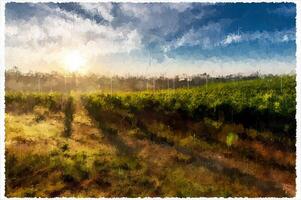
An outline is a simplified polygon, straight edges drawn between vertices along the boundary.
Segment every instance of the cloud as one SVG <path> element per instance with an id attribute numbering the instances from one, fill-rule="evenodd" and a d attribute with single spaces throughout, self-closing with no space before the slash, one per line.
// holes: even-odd
<path id="1" fill-rule="evenodd" d="M 39 66 L 44 66 L 44 69 L 50 68 L 59 70 L 64 66 L 63 57 L 67 52 L 75 49 L 80 52 L 88 60 L 94 61 L 93 57 L 104 55 L 125 53 L 129 53 L 134 50 L 141 48 L 141 37 L 136 29 L 132 29 L 123 26 L 115 28 L 99 24 L 94 21 L 87 18 L 82 18 L 79 16 L 58 8 L 54 9 L 49 8 L 51 11 L 44 14 L 43 18 L 32 17 L 26 21 L 21 19 L 19 20 L 9 21 L 6 25 L 5 35 L 6 65 L 9 66 L 18 65 L 28 69 L 32 68 L 34 69 Z M 97 65 L 98 63 L 89 62 L 89 66 Z M 44 4 L 41 9 L 47 10 Z"/>
<path id="2" fill-rule="evenodd" d="M 115 18 L 116 19 L 113 23 L 114 27 L 122 26 L 126 26 L 132 29 L 136 29 L 141 38 L 142 51 L 151 52 L 153 61 L 156 62 L 162 62 L 165 56 L 164 52 L 166 49 L 166 45 L 172 42 L 177 34 L 181 34 L 182 29 L 185 25 L 185 23 L 189 23 L 193 19 L 188 19 L 191 14 L 186 14 L 186 20 L 181 16 L 183 12 L 187 11 L 188 13 L 192 5 L 184 3 L 168 4 L 153 4 L 149 3 L 143 4 L 136 4 L 128 3 L 126 4 L 120 4 L 118 8 L 120 9 Z"/>
<path id="3" fill-rule="evenodd" d="M 222 44 L 227 45 L 232 44 L 230 43 L 235 43 L 240 42 L 242 38 L 241 35 L 235 34 L 229 34 L 222 42 Z"/>
<path id="4" fill-rule="evenodd" d="M 285 42 L 289 41 L 290 40 L 288 36 L 289 35 L 285 35 L 282 37 L 282 41 Z"/>
<path id="5" fill-rule="evenodd" d="M 170 7 L 169 4 L 133 4 L 129 3 L 127 4 L 120 4 L 119 7 L 122 13 L 119 17 L 120 22 L 119 25 L 125 26 L 126 24 L 121 21 L 123 16 L 124 17 L 129 20 L 128 26 L 137 28 L 142 36 L 145 37 L 145 41 L 150 43 L 160 38 L 165 39 L 166 36 L 173 33 L 176 33 L 179 29 L 181 25 L 180 20 L 180 12 L 176 9 Z"/>
<path id="6" fill-rule="evenodd" d="M 183 12 L 188 9 L 192 7 L 192 4 L 186 3 L 170 3 L 172 4 L 168 4 L 168 6 L 169 8 L 177 10 L 179 12 Z"/>
<path id="7" fill-rule="evenodd" d="M 107 66 L 124 65 L 125 60 L 130 60 L 123 71 L 134 66 L 141 66 L 148 62 L 150 53 L 154 66 L 164 64 L 169 65 L 174 58 L 184 59 L 184 55 L 193 55 L 188 59 L 201 60 L 205 57 L 234 57 L 234 52 L 242 52 L 249 57 L 258 57 L 266 55 L 259 55 L 258 45 L 253 47 L 253 43 L 259 44 L 266 48 L 274 44 L 289 44 L 283 47 L 283 52 L 295 46 L 289 46 L 295 39 L 295 28 L 288 27 L 263 29 L 256 29 L 256 24 L 266 20 L 263 18 L 254 24 L 250 30 L 246 25 L 240 33 L 236 33 L 237 19 L 231 15 L 231 6 L 225 6 L 221 4 L 167 3 L 87 3 L 58 4 L 50 3 L 24 4 L 8 3 L 6 11 L 6 27 L 5 32 L 6 63 L 9 67 L 16 64 L 25 66 L 29 69 L 33 65 L 37 66 L 42 65 L 49 68 L 62 66 L 61 57 L 68 51 L 76 49 L 82 53 L 90 62 L 91 68 L 100 66 L 106 57 L 111 58 L 112 62 L 107 61 Z M 292 13 L 293 7 L 280 7 L 272 10 L 280 16 L 284 13 Z M 270 49 L 271 54 L 276 54 L 278 49 Z M 251 23 L 250 19 L 242 18 Z M 285 20 L 287 14 L 283 14 Z"/>
<path id="8" fill-rule="evenodd" d="M 178 41 L 177 46 L 189 45 L 193 46 L 195 45 L 199 45 L 203 48 L 205 48 L 205 49 L 214 47 L 216 45 L 216 41 L 218 41 L 226 23 L 225 21 L 221 22 L 211 23 L 201 27 L 195 31 L 192 29 L 187 33 L 183 35 L 183 37 L 179 40 Z"/>
<path id="9" fill-rule="evenodd" d="M 295 41 L 295 30 L 285 30 L 281 31 L 276 31 L 272 32 L 262 31 L 263 32 L 258 31 L 250 33 L 244 33 L 236 34 L 232 33 L 226 36 L 226 38 L 220 43 L 223 45 L 229 45 L 233 43 L 244 42 L 260 41 L 264 42 L 275 43 L 280 43 L 284 42 Z"/>
<path id="10" fill-rule="evenodd" d="M 112 21 L 114 17 L 113 16 L 111 13 L 111 11 L 113 7 L 112 3 L 79 3 L 80 6 L 86 11 L 91 14 L 95 16 L 96 15 L 100 15 L 106 20 L 110 22 Z"/>
<path id="11" fill-rule="evenodd" d="M 295 41 L 295 30 L 291 29 L 292 30 L 272 31 L 274 32 L 263 31 L 232 33 L 224 35 L 228 25 L 231 21 L 224 20 L 217 22 L 208 24 L 197 29 L 191 29 L 187 31 L 184 35 L 179 38 L 177 38 L 171 42 L 162 47 L 165 52 L 182 47 L 198 47 L 205 50 L 207 49 L 210 50 L 214 48 L 222 46 L 223 47 L 236 43 L 259 41 L 272 44 L 275 43 L 280 43 L 292 41 Z"/>
<path id="12" fill-rule="evenodd" d="M 219 22 L 217 23 L 212 23 L 202 27 L 196 30 L 192 29 L 186 32 L 183 36 L 164 46 L 163 49 L 167 52 L 173 49 L 176 49 L 180 47 L 198 47 L 204 49 L 210 49 L 215 48 L 221 46 L 225 47 L 234 43 L 250 42 L 255 41 L 260 41 L 270 43 L 280 43 L 292 41 L 295 41 L 295 30 L 288 30 L 269 32 L 265 31 L 259 32 L 261 31 L 242 33 L 230 33 L 224 37 L 224 31 L 226 28 L 225 22 Z"/>

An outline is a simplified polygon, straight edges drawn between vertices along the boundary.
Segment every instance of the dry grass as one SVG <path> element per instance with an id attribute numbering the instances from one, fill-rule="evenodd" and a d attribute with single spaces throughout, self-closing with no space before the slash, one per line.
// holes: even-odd
<path id="1" fill-rule="evenodd" d="M 77 197 L 118 197 L 122 196 L 131 197 L 159 196 L 163 197 L 234 196 L 295 196 L 295 173 L 277 168 L 267 168 L 267 164 L 245 158 L 234 152 L 245 142 L 237 140 L 231 147 L 227 147 L 225 135 L 230 132 L 239 134 L 245 130 L 239 125 L 232 126 L 209 120 L 195 124 L 190 123 L 187 129 L 172 130 L 169 126 L 162 122 L 146 117 L 141 119 L 145 125 L 144 129 L 126 124 L 123 118 L 117 115 L 100 122 L 106 125 L 106 130 L 99 129 L 83 108 L 77 105 L 72 124 L 72 132 L 69 138 L 63 137 L 64 127 L 64 117 L 62 113 L 55 114 L 41 108 L 37 109 L 31 114 L 22 114 L 6 113 L 6 197 L 52 197 L 56 196 Z M 275 158 L 286 164 L 293 164 L 294 153 L 275 151 L 272 147 L 266 148 L 258 142 L 249 143 L 249 148 L 267 158 Z M 200 130 L 205 131 L 208 126 L 214 126 L 218 131 L 214 134 L 216 141 L 202 139 L 194 135 Z M 130 148 L 125 150 L 126 154 L 121 154 L 122 148 Z M 108 137 L 108 133 L 103 131 L 115 132 Z"/>

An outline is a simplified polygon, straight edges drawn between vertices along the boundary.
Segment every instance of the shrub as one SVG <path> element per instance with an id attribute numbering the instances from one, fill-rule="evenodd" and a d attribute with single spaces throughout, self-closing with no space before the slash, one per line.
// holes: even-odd
<path id="1" fill-rule="evenodd" d="M 72 96 L 69 96 L 67 101 L 66 102 L 64 109 L 65 118 L 64 121 L 64 136 L 66 137 L 70 137 L 72 132 L 72 127 L 73 117 L 75 109 L 74 100 Z"/>

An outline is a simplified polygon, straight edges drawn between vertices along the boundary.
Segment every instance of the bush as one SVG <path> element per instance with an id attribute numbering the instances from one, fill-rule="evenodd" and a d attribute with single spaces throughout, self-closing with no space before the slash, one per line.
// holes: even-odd
<path id="1" fill-rule="evenodd" d="M 70 137 L 72 132 L 72 127 L 73 117 L 75 110 L 74 100 L 72 96 L 69 96 L 68 99 L 65 104 L 64 111 L 65 116 L 64 123 L 64 136 L 66 137 Z"/>
<path id="2" fill-rule="evenodd" d="M 296 124 L 295 118 L 296 106 L 296 92 L 295 87 L 296 85 L 295 76 L 282 76 L 282 90 L 280 84 L 280 77 L 242 81 L 209 84 L 207 90 L 202 87 L 189 89 L 165 90 L 154 92 L 145 91 L 145 92 L 108 95 L 95 93 L 81 96 L 87 110 L 94 116 L 99 115 L 101 111 L 115 111 L 121 109 L 136 114 L 142 111 L 151 111 L 163 114 L 178 114 L 184 118 L 190 118 L 197 121 L 205 117 L 227 122 L 240 123 L 249 128 L 253 128 L 261 131 L 267 129 L 275 132 L 282 133 L 285 129 L 286 135 L 294 137 Z"/>

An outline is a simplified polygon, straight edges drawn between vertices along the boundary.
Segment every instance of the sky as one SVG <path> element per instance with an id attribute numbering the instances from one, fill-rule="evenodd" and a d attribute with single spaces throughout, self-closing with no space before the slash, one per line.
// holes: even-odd
<path id="1" fill-rule="evenodd" d="M 160 75 L 169 76 L 180 74 L 192 75 L 202 73 L 208 73 L 212 75 L 224 75 L 236 73 L 249 74 L 258 71 L 264 74 L 270 73 L 275 74 L 291 73 L 295 71 L 296 63 L 296 35 L 296 5 L 292 3 L 165 3 L 7 3 L 5 11 L 5 58 L 6 70 L 16 66 L 22 71 L 58 72 L 73 71 L 81 73 L 96 73 L 106 75 L 131 75 L 154 76 Z"/>

